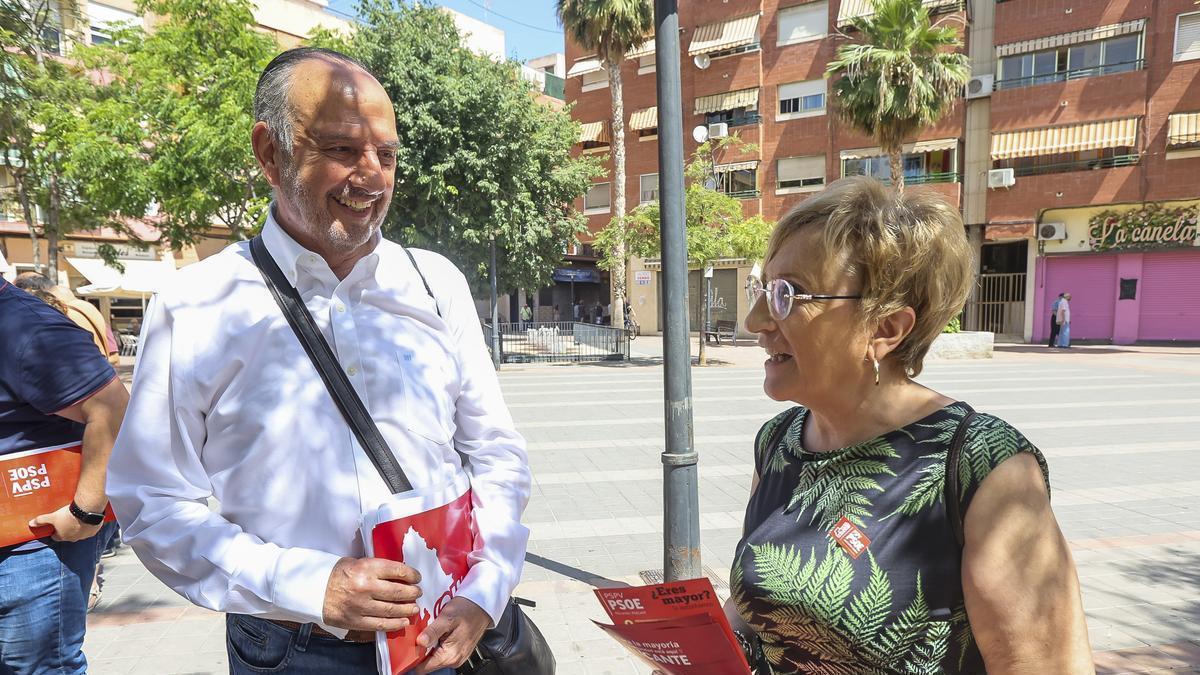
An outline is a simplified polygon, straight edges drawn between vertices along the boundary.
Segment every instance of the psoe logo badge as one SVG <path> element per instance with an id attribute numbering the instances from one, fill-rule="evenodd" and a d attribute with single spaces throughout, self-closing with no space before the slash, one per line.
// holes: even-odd
<path id="1" fill-rule="evenodd" d="M 846 517 L 843 516 L 830 532 L 830 536 L 853 558 L 857 559 L 870 546 L 871 539 Z"/>
<path id="2" fill-rule="evenodd" d="M 12 497 L 28 496 L 40 489 L 49 488 L 51 484 L 46 464 L 42 464 L 8 469 L 8 475 Z"/>

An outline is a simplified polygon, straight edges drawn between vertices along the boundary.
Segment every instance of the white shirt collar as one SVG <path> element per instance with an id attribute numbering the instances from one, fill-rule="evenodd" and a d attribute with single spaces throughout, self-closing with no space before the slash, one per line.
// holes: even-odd
<path id="1" fill-rule="evenodd" d="M 290 284 L 298 288 L 298 270 L 303 267 L 315 273 L 325 272 L 332 277 L 332 272 L 323 257 L 299 244 L 274 218 L 275 202 L 271 202 L 261 234 L 268 251 L 282 271 Z M 367 277 L 374 277 L 379 267 L 379 243 L 372 252 L 356 263 L 355 267 L 366 266 L 364 272 Z M 384 239 L 380 236 L 378 242 Z"/>

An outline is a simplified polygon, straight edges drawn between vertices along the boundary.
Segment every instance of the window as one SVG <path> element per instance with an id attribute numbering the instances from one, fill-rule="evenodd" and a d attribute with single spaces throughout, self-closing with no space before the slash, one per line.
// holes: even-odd
<path id="1" fill-rule="evenodd" d="M 43 47 L 52 54 L 59 55 L 62 53 L 62 21 L 59 4 L 57 0 L 48 0 L 46 5 L 48 14 L 45 25 L 42 30 L 42 37 Z"/>
<path id="2" fill-rule="evenodd" d="M 657 201 L 659 198 L 659 182 L 658 173 L 652 174 L 644 174 L 640 176 L 639 199 L 640 204 Z"/>
<path id="3" fill-rule="evenodd" d="M 777 45 L 781 46 L 814 40 L 826 35 L 828 24 L 828 4 L 824 0 L 781 9 L 778 15 L 778 38 Z"/>
<path id="4" fill-rule="evenodd" d="M 757 185 L 757 172 L 756 168 L 739 169 L 722 171 L 718 170 L 715 174 L 716 186 L 716 191 L 738 198 L 747 198 L 759 196 Z"/>
<path id="5" fill-rule="evenodd" d="M 656 72 L 656 54 L 652 53 L 638 58 L 638 75 L 648 74 Z"/>
<path id="6" fill-rule="evenodd" d="M 776 120 L 785 120 L 824 114 L 826 103 L 826 83 L 824 79 L 785 84 L 779 86 L 779 108 Z"/>
<path id="7" fill-rule="evenodd" d="M 1200 12 L 1178 15 L 1176 30 L 1174 60 L 1180 61 L 1200 58 Z"/>
<path id="8" fill-rule="evenodd" d="M 737 126 L 741 126 L 760 123 L 761 117 L 757 111 L 743 107 L 731 110 L 713 112 L 706 115 L 706 124 L 710 125 L 714 124 L 723 123 L 727 124 L 732 127 Z"/>
<path id="9" fill-rule="evenodd" d="M 901 160 L 905 183 L 911 184 L 942 183 L 958 182 L 956 149 L 931 149 L 924 152 L 918 148 L 913 152 L 903 154 Z M 892 177 L 890 159 L 886 154 L 867 157 L 844 158 L 841 171 L 843 176 L 866 175 L 890 184 Z"/>
<path id="10" fill-rule="evenodd" d="M 777 193 L 802 192 L 818 189 L 825 184 L 825 158 L 823 154 L 818 156 L 783 158 L 777 161 Z"/>
<path id="11" fill-rule="evenodd" d="M 607 71 L 602 69 L 582 75 L 582 91 L 586 92 L 598 89 L 605 88 L 609 86 Z"/>
<path id="12" fill-rule="evenodd" d="M 993 162 L 993 168 L 1013 168 L 1016 176 L 1025 176 L 1102 169 L 1138 164 L 1139 156 L 1131 146 L 1116 147 L 1000 160 Z"/>
<path id="13" fill-rule="evenodd" d="M 1000 78 L 996 85 L 998 89 L 1007 89 L 1137 70 L 1142 69 L 1141 47 L 1142 35 L 1138 33 L 1051 49 L 1003 57 L 1000 62 Z"/>
<path id="14" fill-rule="evenodd" d="M 124 25 L 132 23 L 140 25 L 140 20 L 136 14 L 94 2 L 88 2 L 87 11 L 90 24 L 90 44 L 107 44 L 112 42 L 112 33 L 115 25 Z"/>
<path id="15" fill-rule="evenodd" d="M 609 182 L 593 184 L 586 194 L 584 200 L 584 214 L 609 213 L 611 201 L 610 186 Z"/>
<path id="16" fill-rule="evenodd" d="M 754 41 L 753 43 L 742 45 L 728 49 L 711 52 L 707 55 L 713 60 L 725 57 L 746 53 L 758 51 L 761 49 L 760 43 Z"/>

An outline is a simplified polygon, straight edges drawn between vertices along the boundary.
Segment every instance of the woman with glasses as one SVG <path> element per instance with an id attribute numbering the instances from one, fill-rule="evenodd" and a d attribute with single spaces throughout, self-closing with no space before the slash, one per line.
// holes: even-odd
<path id="1" fill-rule="evenodd" d="M 750 659 L 760 673 L 1093 673 L 1078 581 L 1071 554 L 1050 508 L 1047 466 L 1041 452 L 1009 424 L 915 382 L 930 344 L 965 303 L 973 277 L 973 261 L 958 212 L 928 192 L 897 194 L 871 178 L 845 178 L 792 210 L 778 224 L 769 243 L 762 278 L 747 285 L 753 305 L 746 324 L 767 352 L 764 389 L 772 399 L 800 404 L 767 422 L 756 437 L 753 487 L 732 572 L 729 612 Z"/>

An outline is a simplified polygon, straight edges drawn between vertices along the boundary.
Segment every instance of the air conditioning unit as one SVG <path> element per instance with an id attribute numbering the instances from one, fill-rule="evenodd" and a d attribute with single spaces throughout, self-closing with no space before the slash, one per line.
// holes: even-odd
<path id="1" fill-rule="evenodd" d="M 1037 239 L 1040 241 L 1061 241 L 1067 238 L 1066 224 L 1059 222 L 1049 222 L 1039 225 Z"/>
<path id="2" fill-rule="evenodd" d="M 1015 183 L 1015 174 L 1013 168 L 1004 168 L 1002 169 L 993 169 L 988 171 L 988 188 L 991 189 L 1012 187 Z"/>
<path id="3" fill-rule="evenodd" d="M 989 74 L 971 77 L 966 85 L 965 96 L 968 99 L 989 98 L 994 88 L 994 75 Z"/>
<path id="4" fill-rule="evenodd" d="M 717 123 L 708 125 L 708 134 L 709 138 L 723 138 L 729 136 L 729 127 L 728 123 Z"/>

